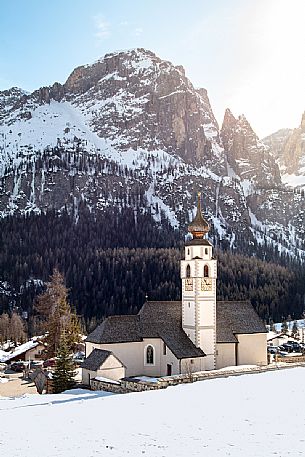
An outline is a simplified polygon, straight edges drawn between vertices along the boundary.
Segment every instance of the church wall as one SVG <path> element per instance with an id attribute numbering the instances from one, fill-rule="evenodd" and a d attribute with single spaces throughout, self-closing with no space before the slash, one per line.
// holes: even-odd
<path id="1" fill-rule="evenodd" d="M 235 335 L 238 339 L 239 342 L 237 350 L 237 364 L 240 365 L 248 364 L 263 365 L 267 364 L 267 333 L 261 333 L 259 334 L 243 334 Z"/>
<path id="2" fill-rule="evenodd" d="M 107 350 L 113 352 L 113 354 L 119 358 L 122 363 L 126 366 L 126 376 L 130 376 L 142 374 L 143 368 L 143 357 L 142 342 L 131 342 L 127 343 L 114 343 L 108 344 L 86 343 L 86 358 L 94 348 Z"/>
<path id="3" fill-rule="evenodd" d="M 189 358 L 181 360 L 181 373 L 183 374 L 187 374 L 191 375 L 191 374 L 196 372 L 205 371 L 206 369 L 206 362 L 205 357 L 199 357 L 197 358 L 192 358 L 194 359 Z"/>
<path id="4" fill-rule="evenodd" d="M 151 339 L 144 339 L 143 342 L 118 343 L 108 344 L 86 343 L 86 356 L 87 358 L 94 348 L 107 350 L 112 352 L 126 367 L 126 372 L 125 376 L 135 376 L 139 375 L 154 376 L 166 376 L 167 372 L 167 364 L 172 365 L 172 374 L 180 374 L 180 368 L 179 361 L 167 346 L 166 351 L 166 355 L 163 354 L 164 347 L 163 340 L 156 338 Z M 154 349 L 154 365 L 147 365 L 145 362 L 145 350 L 148 345 L 152 345 Z"/>
<path id="5" fill-rule="evenodd" d="M 117 381 L 118 380 L 125 377 L 125 368 L 122 364 L 117 358 L 112 355 L 110 355 L 99 369 L 95 371 L 84 369 L 82 369 L 82 382 L 85 384 L 90 385 L 90 380 L 96 377 L 102 377 Z"/>
<path id="6" fill-rule="evenodd" d="M 218 369 L 229 366 L 234 366 L 236 365 L 236 361 L 235 348 L 236 343 L 218 343 L 216 347 L 217 348 L 216 359 L 216 369 Z"/>

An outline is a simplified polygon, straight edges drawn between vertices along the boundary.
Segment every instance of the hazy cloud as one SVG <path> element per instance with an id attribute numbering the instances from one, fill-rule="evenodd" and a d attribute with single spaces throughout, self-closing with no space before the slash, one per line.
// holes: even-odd
<path id="1" fill-rule="evenodd" d="M 94 19 L 96 31 L 94 35 L 98 40 L 102 40 L 105 39 L 111 35 L 111 24 L 107 21 L 103 15 L 99 15 L 94 17 Z"/>
<path id="2" fill-rule="evenodd" d="M 133 35 L 138 36 L 142 35 L 143 31 L 143 28 L 139 27 L 138 26 L 135 30 L 134 28 Z"/>

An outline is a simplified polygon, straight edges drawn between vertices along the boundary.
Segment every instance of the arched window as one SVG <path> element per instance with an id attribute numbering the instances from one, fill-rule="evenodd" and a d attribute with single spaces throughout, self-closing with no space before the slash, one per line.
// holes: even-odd
<path id="1" fill-rule="evenodd" d="M 154 364 L 154 350 L 153 346 L 149 345 L 146 348 L 146 364 Z"/>
<path id="2" fill-rule="evenodd" d="M 205 253 L 207 256 L 208 252 L 208 248 L 205 248 Z"/>
<path id="3" fill-rule="evenodd" d="M 204 277 L 209 277 L 209 269 L 208 265 L 205 265 L 204 268 Z"/>
<path id="4" fill-rule="evenodd" d="M 191 272 L 190 265 L 187 265 L 186 270 L 186 277 L 189 278 L 190 278 L 191 274 Z"/>
<path id="5" fill-rule="evenodd" d="M 188 247 L 187 254 L 190 255 L 190 249 Z"/>

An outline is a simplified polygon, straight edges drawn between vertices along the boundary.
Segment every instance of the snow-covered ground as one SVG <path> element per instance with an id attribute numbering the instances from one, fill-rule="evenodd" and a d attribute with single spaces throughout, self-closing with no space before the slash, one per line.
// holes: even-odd
<path id="1" fill-rule="evenodd" d="M 252 457 L 297 456 L 305 454 L 305 410 L 301 407 L 305 393 L 305 368 L 295 368 L 280 371 L 218 379 L 177 386 L 163 390 L 121 395 L 114 395 L 97 392 L 73 391 L 58 395 L 33 395 L 17 399 L 0 398 L 0 456 L 27 457 L 42 454 L 47 457 L 89 457 L 93 456 L 168 457 L 204 456 L 211 457 Z"/>

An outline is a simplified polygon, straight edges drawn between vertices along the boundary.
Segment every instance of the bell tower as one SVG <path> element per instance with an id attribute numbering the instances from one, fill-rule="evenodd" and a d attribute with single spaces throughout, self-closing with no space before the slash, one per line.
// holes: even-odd
<path id="1" fill-rule="evenodd" d="M 182 326 L 184 331 L 196 346 L 201 348 L 206 355 L 205 362 L 206 369 L 214 369 L 216 366 L 216 291 L 217 269 L 217 262 L 213 255 L 213 245 L 205 238 L 209 230 L 209 225 L 202 215 L 200 193 L 198 193 L 197 214 L 187 229 L 191 233 L 193 238 L 185 244 L 185 259 L 181 261 L 182 297 Z"/>

